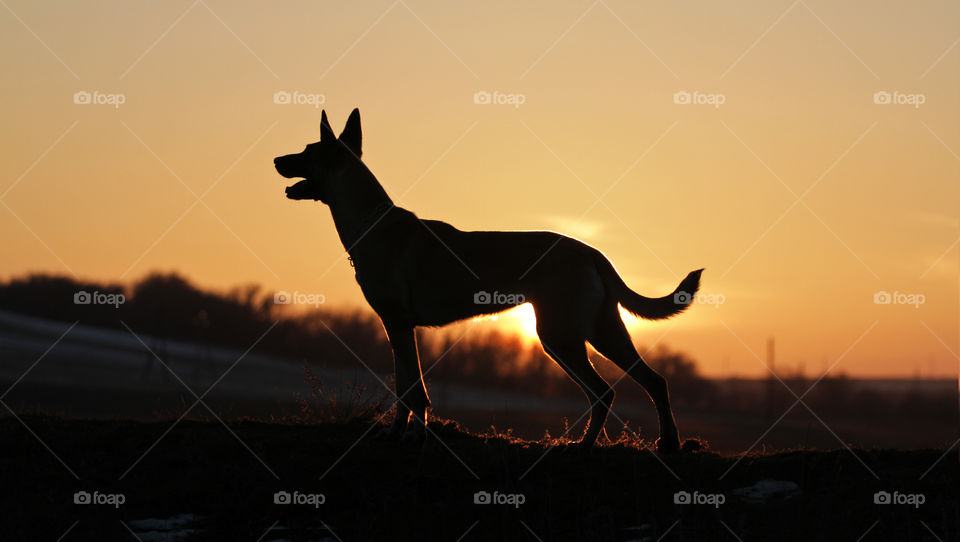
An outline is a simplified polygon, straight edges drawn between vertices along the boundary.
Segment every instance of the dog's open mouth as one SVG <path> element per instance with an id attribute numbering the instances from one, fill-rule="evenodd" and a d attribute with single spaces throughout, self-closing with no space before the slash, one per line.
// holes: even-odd
<path id="1" fill-rule="evenodd" d="M 320 183 L 315 180 L 310 180 L 304 174 L 303 168 L 297 167 L 297 163 L 291 163 L 291 159 L 288 155 L 287 157 L 279 157 L 274 160 L 276 169 L 279 174 L 285 178 L 297 182 L 285 188 L 285 193 L 288 199 L 299 200 L 309 199 L 316 200 L 321 199 Z"/>
<path id="2" fill-rule="evenodd" d="M 302 199 L 306 198 L 307 189 L 309 186 L 309 182 L 307 179 L 303 179 L 298 182 L 290 186 L 286 187 L 285 192 L 288 198 L 293 199 Z"/>

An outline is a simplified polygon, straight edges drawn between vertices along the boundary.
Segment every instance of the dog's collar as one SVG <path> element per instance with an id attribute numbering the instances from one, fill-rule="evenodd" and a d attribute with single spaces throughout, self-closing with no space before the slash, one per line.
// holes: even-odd
<path id="1" fill-rule="evenodd" d="M 358 243 L 368 234 L 370 230 L 386 216 L 395 206 L 391 200 L 380 204 L 363 217 L 354 232 L 346 244 L 346 249 L 348 253 L 348 259 L 353 267 L 355 258 L 354 251 Z"/>

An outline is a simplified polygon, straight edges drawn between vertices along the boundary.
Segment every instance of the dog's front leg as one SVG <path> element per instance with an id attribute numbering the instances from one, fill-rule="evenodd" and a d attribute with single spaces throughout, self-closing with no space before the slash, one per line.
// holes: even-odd
<path id="1" fill-rule="evenodd" d="M 396 397 L 396 415 L 392 425 L 382 430 L 379 437 L 386 440 L 394 440 L 402 437 L 422 440 L 425 436 L 427 419 L 426 410 L 430 403 L 423 382 L 415 334 L 413 326 L 383 322 L 394 353 Z M 411 412 L 414 420 L 409 432 L 405 434 Z"/>

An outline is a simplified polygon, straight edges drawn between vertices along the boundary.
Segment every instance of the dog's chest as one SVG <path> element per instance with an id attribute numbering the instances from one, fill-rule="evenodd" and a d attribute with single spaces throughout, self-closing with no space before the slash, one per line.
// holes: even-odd
<path id="1" fill-rule="evenodd" d="M 378 258 L 372 258 L 355 262 L 355 277 L 367 302 L 376 312 L 382 316 L 386 313 L 409 312 L 409 289 L 405 283 L 400 268 L 396 265 L 392 265 L 384 259 Z"/>

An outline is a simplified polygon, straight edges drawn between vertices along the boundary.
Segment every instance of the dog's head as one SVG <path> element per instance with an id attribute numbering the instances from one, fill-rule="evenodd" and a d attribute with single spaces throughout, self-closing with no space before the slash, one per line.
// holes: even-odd
<path id="1" fill-rule="evenodd" d="M 359 109 L 354 109 L 348 119 L 346 125 L 339 138 L 333 133 L 324 110 L 321 119 L 321 141 L 308 144 L 302 152 L 278 157 L 274 159 L 276 170 L 284 177 L 292 179 L 297 178 L 303 179 L 285 189 L 287 198 L 296 200 L 311 199 L 329 203 L 329 198 L 337 182 L 345 182 L 346 170 L 360 161 L 362 136 Z"/>

